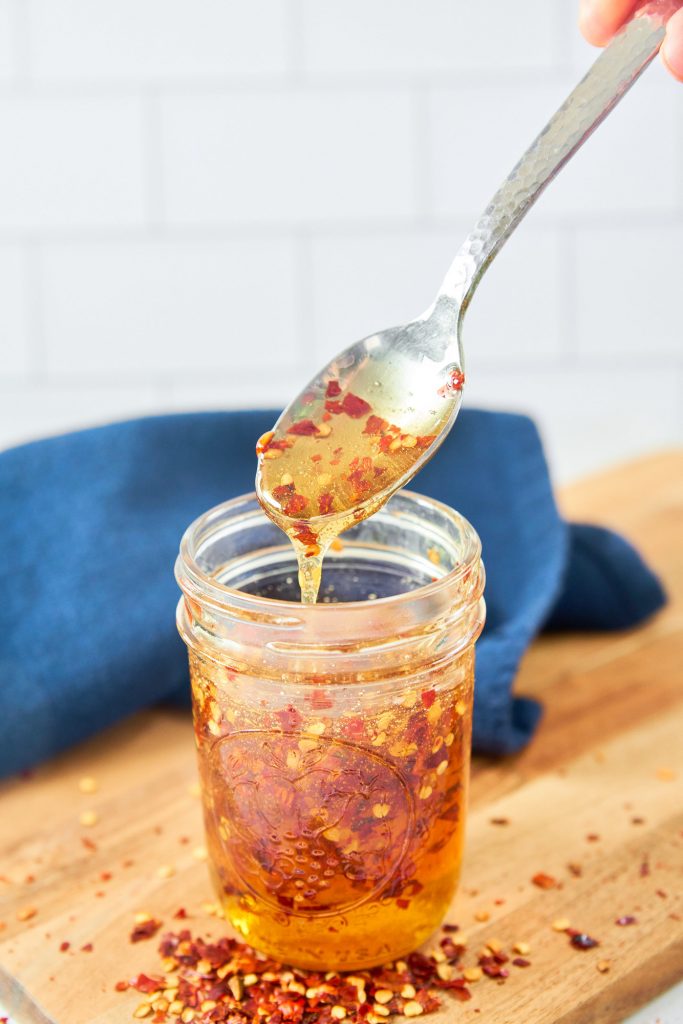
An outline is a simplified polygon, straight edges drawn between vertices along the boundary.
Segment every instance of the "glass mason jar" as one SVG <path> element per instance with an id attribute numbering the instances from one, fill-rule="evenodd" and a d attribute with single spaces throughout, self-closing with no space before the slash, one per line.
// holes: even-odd
<path id="1" fill-rule="evenodd" d="M 326 558 L 318 605 L 300 605 L 295 560 L 289 540 L 265 516 L 253 494 L 222 504 L 193 522 L 183 537 L 175 572 L 183 594 L 178 607 L 178 627 L 189 651 L 195 729 L 211 873 L 226 916 L 252 946 L 279 960 L 312 969 L 358 969 L 405 956 L 438 928 L 457 887 L 462 851 L 470 752 L 475 640 L 482 630 L 484 574 L 478 537 L 468 522 L 443 504 L 403 491 L 375 515 L 346 532 Z"/>

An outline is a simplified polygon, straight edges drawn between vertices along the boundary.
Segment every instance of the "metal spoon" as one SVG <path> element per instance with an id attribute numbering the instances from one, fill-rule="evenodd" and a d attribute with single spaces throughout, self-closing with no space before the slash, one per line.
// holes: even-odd
<path id="1" fill-rule="evenodd" d="M 312 494 L 306 510 L 289 515 L 277 485 L 278 479 L 290 478 L 281 471 L 301 469 L 301 449 L 282 451 L 279 465 L 269 459 L 266 450 L 261 446 L 256 488 L 267 512 L 292 535 L 292 523 L 306 522 L 316 529 L 324 549 L 333 535 L 352 523 L 347 516 L 353 508 L 356 521 L 374 512 L 391 494 L 405 484 L 437 450 L 453 424 L 460 407 L 464 374 L 462 331 L 464 316 L 483 274 L 538 197 L 643 72 L 661 48 L 667 21 L 683 4 L 683 0 L 652 0 L 638 7 L 635 14 L 607 46 L 584 77 L 518 162 L 462 245 L 432 306 L 421 316 L 409 323 L 376 333 L 349 347 L 323 368 L 281 416 L 274 429 L 274 439 L 298 440 L 296 423 L 319 423 L 321 432 L 306 437 L 306 457 L 310 457 L 311 445 L 328 437 L 330 421 L 344 439 L 345 451 L 355 455 L 366 450 L 369 441 L 366 416 L 345 415 L 340 406 L 344 396 L 349 393 L 366 401 L 373 415 L 399 428 L 401 440 L 393 460 L 384 460 L 385 470 L 362 491 L 338 491 L 333 509 L 316 502 L 321 493 Z M 334 400 L 329 397 L 330 380 L 334 382 Z"/>

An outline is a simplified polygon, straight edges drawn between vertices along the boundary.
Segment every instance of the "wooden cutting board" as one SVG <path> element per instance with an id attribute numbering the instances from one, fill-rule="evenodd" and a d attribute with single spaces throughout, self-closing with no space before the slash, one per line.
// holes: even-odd
<path id="1" fill-rule="evenodd" d="M 432 1020 L 505 1024 L 591 1024 L 616 1022 L 683 976 L 683 564 L 683 453 L 665 453 L 622 467 L 567 489 L 560 500 L 567 515 L 615 526 L 633 539 L 665 579 L 672 602 L 645 628 L 624 634 L 543 638 L 528 652 L 516 690 L 541 698 L 547 710 L 536 740 L 517 758 L 475 761 L 463 881 L 448 918 L 469 934 L 472 957 L 488 938 L 497 937 L 507 949 L 516 941 L 529 942 L 531 968 L 514 968 L 504 985 L 486 978 L 472 986 L 473 998 L 469 1003 L 449 1003 Z M 171 914 L 180 906 L 187 908 L 194 933 L 218 935 L 226 926 L 201 908 L 213 899 L 204 865 L 194 854 L 202 839 L 191 727 L 186 715 L 155 709 L 135 717 L 0 791 L 0 964 L 0 998 L 14 976 L 57 1024 L 113 1024 L 128 1020 L 141 997 L 113 991 L 115 981 L 158 966 L 155 942 L 129 943 L 134 914 L 145 910 L 172 926 Z M 550 924 L 562 916 L 601 941 L 596 950 L 578 952 Z M 530 880 L 540 870 L 557 878 L 562 887 L 541 891 Z M 84 795 L 77 784 L 83 775 L 95 778 L 98 792 Z M 91 809 L 99 815 L 96 825 L 83 828 L 78 817 Z M 632 914 L 638 923 L 622 928 L 614 920 Z M 568 863 L 581 865 L 581 877 L 572 876 Z M 605 959 L 611 965 L 605 974 L 596 968 Z"/>

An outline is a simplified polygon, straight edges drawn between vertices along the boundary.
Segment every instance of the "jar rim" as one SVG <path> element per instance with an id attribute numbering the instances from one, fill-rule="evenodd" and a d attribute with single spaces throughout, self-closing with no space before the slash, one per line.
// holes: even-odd
<path id="1" fill-rule="evenodd" d="M 309 605 L 250 593 L 220 582 L 205 573 L 200 567 L 195 558 L 199 539 L 205 540 L 215 524 L 225 521 L 229 514 L 253 514 L 257 495 L 251 492 L 218 504 L 192 521 L 181 538 L 180 549 L 175 565 L 175 577 L 182 591 L 198 600 L 218 608 L 238 607 L 241 612 L 261 617 L 286 618 L 288 614 L 301 615 L 302 611 L 313 618 L 367 609 L 368 600 L 347 601 L 336 603 L 318 603 Z M 439 513 L 456 526 L 462 539 L 462 549 L 457 565 L 448 572 L 415 589 L 373 600 L 372 607 L 390 610 L 403 602 L 435 597 L 454 587 L 479 563 L 481 556 L 481 541 L 476 531 L 466 518 L 446 504 L 438 500 L 407 489 L 401 489 L 376 515 L 380 516 L 385 509 L 391 510 L 392 502 L 398 498 L 406 498 L 416 507 L 422 507 Z"/>

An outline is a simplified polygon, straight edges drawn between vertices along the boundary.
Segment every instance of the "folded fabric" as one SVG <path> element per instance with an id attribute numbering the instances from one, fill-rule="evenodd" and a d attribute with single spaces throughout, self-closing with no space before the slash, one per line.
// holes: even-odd
<path id="1" fill-rule="evenodd" d="M 1 776 L 32 765 L 145 706 L 168 699 L 188 699 L 187 653 L 176 632 L 174 614 L 179 595 L 172 572 L 181 534 L 192 519 L 220 501 L 254 489 L 254 440 L 275 422 L 273 410 L 160 416 L 119 423 L 32 443 L 0 453 L 0 770 Z M 533 423 L 523 416 L 465 410 L 440 451 L 415 480 L 415 488 L 460 509 L 480 533 L 487 570 L 487 624 L 477 649 L 474 743 L 478 751 L 496 755 L 517 751 L 531 738 L 541 712 L 537 702 L 511 694 L 521 655 L 546 621 L 554 628 L 623 628 L 640 622 L 665 602 L 661 586 L 630 545 L 607 530 L 567 526 L 557 513 L 541 444 Z"/>

